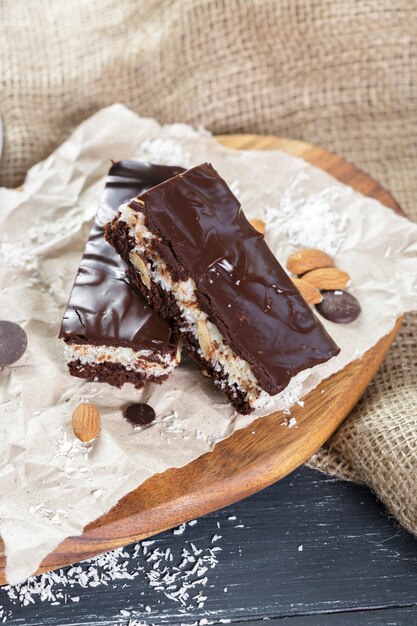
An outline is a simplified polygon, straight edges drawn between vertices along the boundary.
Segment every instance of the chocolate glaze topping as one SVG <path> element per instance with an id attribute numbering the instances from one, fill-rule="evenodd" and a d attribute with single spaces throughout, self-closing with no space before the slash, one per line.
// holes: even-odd
<path id="1" fill-rule="evenodd" d="M 104 239 L 103 225 L 113 218 L 119 206 L 149 188 L 183 171 L 180 167 L 139 163 L 132 161 L 120 161 L 112 165 L 107 178 L 104 192 L 80 264 L 62 322 L 59 336 L 69 342 L 131 347 L 136 350 L 143 349 L 156 350 L 163 353 L 174 350 L 174 341 L 170 324 L 150 309 L 145 300 L 132 287 L 125 277 L 126 264 L 111 246 Z"/>
<path id="2" fill-rule="evenodd" d="M 196 281 L 198 302 L 236 353 L 251 364 L 251 368 L 263 388 L 271 394 L 277 393 L 286 387 L 291 377 L 300 371 L 326 361 L 340 351 L 302 297 L 268 247 L 263 236 L 250 225 L 243 213 L 239 203 L 225 182 L 209 164 L 203 164 L 177 176 L 140 195 L 145 206 L 133 199 L 130 206 L 144 213 L 148 228 L 162 239 L 160 251 L 175 276 L 182 278 L 190 276 Z"/>

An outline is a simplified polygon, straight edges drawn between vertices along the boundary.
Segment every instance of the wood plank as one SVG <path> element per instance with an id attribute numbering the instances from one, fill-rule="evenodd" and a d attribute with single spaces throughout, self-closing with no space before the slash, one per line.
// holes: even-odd
<path id="1" fill-rule="evenodd" d="M 297 419 L 298 429 L 289 429 L 282 425 L 284 415 L 280 412 L 262 418 L 216 446 L 214 451 L 199 458 L 181 469 L 173 469 L 153 477 L 125 497 L 106 515 L 88 526 L 81 537 L 67 539 L 43 562 L 40 571 L 46 571 L 155 534 L 189 519 L 200 516 L 248 496 L 282 478 L 301 464 L 324 443 L 340 424 L 363 393 L 384 357 L 400 325 L 399 320 L 394 330 L 363 357 L 325 381 L 305 398 L 305 406 L 293 409 L 292 414 Z M 282 149 L 316 164 L 352 185 L 356 189 L 380 200 L 398 212 L 402 211 L 395 200 L 375 181 L 337 155 L 310 144 L 271 136 L 234 135 L 218 138 L 222 143 L 233 148 Z M 0 555 L 0 583 L 4 581 L 5 558 Z M 251 435 L 255 428 L 256 436 Z"/>
<path id="2" fill-rule="evenodd" d="M 196 525 L 187 527 L 183 535 L 175 536 L 170 530 L 155 538 L 155 546 L 163 550 L 170 548 L 174 556 L 174 565 L 180 562 L 182 549 L 192 542 L 200 549 L 210 546 L 213 534 L 220 534 L 217 568 L 208 571 L 205 592 L 207 600 L 203 609 L 180 611 L 179 605 L 151 587 L 143 573 L 133 580 L 119 580 L 107 587 L 63 589 L 71 596 L 80 596 L 80 603 L 61 606 L 38 603 L 16 611 L 11 624 L 54 626 L 81 625 L 111 626 L 117 622 L 127 625 L 129 618 L 121 616 L 120 610 L 129 610 L 135 618 L 148 624 L 190 624 L 205 617 L 218 623 L 220 618 L 247 625 L 247 619 L 262 625 L 264 616 L 273 619 L 292 615 L 295 626 L 303 614 L 315 615 L 306 623 L 313 626 L 333 623 L 323 613 L 367 610 L 357 614 L 368 618 L 368 609 L 417 605 L 417 544 L 415 538 L 397 526 L 370 492 L 351 483 L 339 481 L 306 468 L 301 468 L 282 481 L 248 499 L 200 519 Z M 380 626 L 391 622 L 381 619 L 370 623 Z M 0 590 L 0 605 L 5 604 L 5 593 Z M 151 614 L 147 614 L 142 605 L 150 606 Z M 350 621 L 354 626 L 368 622 Z M 82 564 L 84 571 L 88 571 L 89 564 Z M 336 626 L 345 622 L 335 621 Z"/>
<path id="3" fill-rule="evenodd" d="M 375 609 L 372 610 L 310 615 L 279 618 L 274 618 L 266 622 L 268 626 L 312 626 L 316 625 L 325 626 L 413 626 L 417 623 L 417 606 L 412 607 L 406 607 Z M 233 622 L 233 626 L 260 626 L 264 623 L 263 620 L 249 621 L 241 622 Z"/>

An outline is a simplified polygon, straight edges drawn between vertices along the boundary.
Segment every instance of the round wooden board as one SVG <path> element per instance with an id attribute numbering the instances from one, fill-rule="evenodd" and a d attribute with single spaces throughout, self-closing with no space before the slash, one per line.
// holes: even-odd
<path id="1" fill-rule="evenodd" d="M 324 382 L 307 396 L 304 408 L 297 406 L 291 411 L 298 423 L 298 429 L 278 425 L 281 421 L 277 413 L 264 417 L 215 446 L 214 450 L 179 469 L 172 469 L 153 477 L 125 497 L 107 514 L 87 526 L 82 536 L 67 539 L 52 553 L 45 558 L 39 571 L 55 569 L 129 543 L 148 537 L 246 497 L 282 478 L 307 460 L 331 435 L 343 421 L 362 394 L 381 363 L 400 326 L 400 319 L 391 333 L 385 337 L 360 360 L 356 361 Z M 327 171 L 343 182 L 366 195 L 375 198 L 397 212 L 402 213 L 398 204 L 386 190 L 370 177 L 337 155 L 318 147 L 303 142 L 271 136 L 246 135 L 218 136 L 219 141 L 230 148 L 243 149 L 279 149 L 299 157 Z M 4 583 L 5 557 L 0 555 L 0 584 Z M 256 436 L 250 434 L 255 428 Z"/>

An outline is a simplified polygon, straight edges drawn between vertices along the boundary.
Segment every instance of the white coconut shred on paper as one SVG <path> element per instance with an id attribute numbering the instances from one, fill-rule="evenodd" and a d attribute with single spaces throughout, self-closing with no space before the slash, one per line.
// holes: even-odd
<path id="1" fill-rule="evenodd" d="M 43 558 L 68 536 L 79 535 L 87 524 L 109 510 L 118 500 L 155 473 L 185 465 L 260 415 L 238 416 L 224 398 L 191 364 L 180 365 L 162 386 L 149 384 L 140 392 L 128 384 L 119 390 L 104 384 L 88 383 L 68 375 L 63 356 L 64 347 L 56 335 L 111 160 L 134 158 L 187 166 L 209 161 L 234 188 L 248 217 L 262 217 L 266 223 L 266 240 L 282 264 L 290 252 L 299 246 L 318 246 L 336 256 L 337 264 L 352 276 L 351 292 L 359 299 L 363 311 L 357 322 L 343 326 L 323 321 L 342 351 L 339 356 L 295 377 L 286 390 L 273 399 L 266 411 L 285 410 L 287 417 L 277 417 L 276 428 L 298 427 L 289 414 L 291 406 L 327 377 L 361 355 L 391 330 L 399 314 L 417 307 L 417 226 L 335 180 L 324 172 L 282 152 L 236 151 L 222 147 L 206 132 L 178 124 L 163 127 L 154 120 L 141 118 L 121 105 L 113 105 L 88 118 L 48 159 L 29 170 L 22 192 L 0 189 L 0 288 L 1 316 L 21 324 L 28 336 L 28 350 L 16 364 L 0 372 L 0 534 L 6 546 L 8 580 L 15 584 L 34 572 Z M 71 413 L 81 400 L 95 401 L 103 417 L 100 439 L 88 453 L 78 450 L 71 431 Z M 122 417 L 122 407 L 141 400 L 153 406 L 158 419 L 147 429 L 134 429 Z"/>

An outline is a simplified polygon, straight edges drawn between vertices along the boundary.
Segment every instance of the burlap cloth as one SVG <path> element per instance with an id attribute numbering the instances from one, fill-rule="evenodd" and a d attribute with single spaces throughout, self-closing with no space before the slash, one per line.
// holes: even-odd
<path id="1" fill-rule="evenodd" d="M 0 6 L 0 100 L 5 132 L 5 151 L 1 162 L 0 183 L 12 187 L 20 184 L 28 167 L 48 155 L 79 122 L 98 109 L 119 100 L 142 115 L 155 117 L 162 122 L 181 121 L 204 125 L 215 133 L 242 132 L 273 133 L 316 143 L 340 153 L 372 175 L 390 189 L 411 218 L 417 219 L 417 3 L 412 0 L 239 0 L 37 0 L 33 2 L 1 1 Z M 370 486 L 402 524 L 417 535 L 417 315 L 409 315 L 396 342 L 362 400 L 337 433 L 308 463 L 314 468 Z"/>

